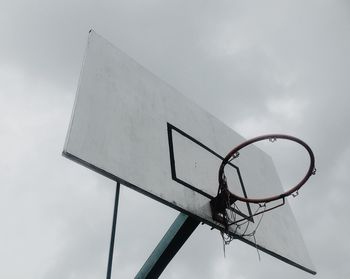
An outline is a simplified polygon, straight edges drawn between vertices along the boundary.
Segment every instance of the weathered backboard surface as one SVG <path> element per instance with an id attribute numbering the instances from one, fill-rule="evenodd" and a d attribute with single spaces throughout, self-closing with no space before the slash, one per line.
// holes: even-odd
<path id="1" fill-rule="evenodd" d="M 218 187 L 217 174 L 222 158 L 235 146 L 245 140 L 242 137 L 147 70 L 96 33 L 91 30 L 72 116 L 63 152 L 65 156 L 106 176 L 176 209 L 197 218 L 218 229 L 221 225 L 213 220 L 209 202 L 216 195 Z M 266 213 L 255 236 L 257 246 L 262 250 L 282 260 L 311 273 L 315 273 L 295 220 L 288 204 L 282 207 Z M 232 183 L 231 191 L 243 195 L 250 196 L 267 195 L 272 192 L 282 192 L 282 187 L 272 161 L 269 156 L 256 147 L 252 147 L 235 162 L 226 168 L 226 174 Z M 253 209 L 247 204 L 242 204 L 242 215 L 250 215 Z M 255 242 L 247 236 L 243 241 L 254 246 Z"/>

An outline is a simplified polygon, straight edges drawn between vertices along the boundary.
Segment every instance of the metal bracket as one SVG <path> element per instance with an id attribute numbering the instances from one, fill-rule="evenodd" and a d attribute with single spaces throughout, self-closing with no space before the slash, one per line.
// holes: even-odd
<path id="1" fill-rule="evenodd" d="M 169 263 L 197 227 L 200 222 L 193 218 L 181 212 L 151 254 L 135 277 L 135 279 L 149 279 L 158 278 Z"/>

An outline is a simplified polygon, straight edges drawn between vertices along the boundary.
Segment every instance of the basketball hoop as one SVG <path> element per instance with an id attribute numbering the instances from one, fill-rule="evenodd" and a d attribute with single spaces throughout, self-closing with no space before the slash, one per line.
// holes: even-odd
<path id="1" fill-rule="evenodd" d="M 239 236 L 254 236 L 256 230 L 261 220 L 263 214 L 268 211 L 272 210 L 285 204 L 285 198 L 291 195 L 294 196 L 298 195 L 298 191 L 307 181 L 310 177 L 316 173 L 314 155 L 311 149 L 304 141 L 292 136 L 281 134 L 269 134 L 250 139 L 242 143 L 230 151 L 221 163 L 218 174 L 219 187 L 218 188 L 217 196 L 210 201 L 212 211 L 213 219 L 223 224 L 225 229 L 223 233 L 227 235 L 229 234 L 229 227 L 236 224 L 235 234 L 238 230 L 244 223 L 247 227 Z M 302 146 L 307 152 L 309 156 L 309 166 L 305 175 L 297 184 L 291 187 L 286 191 L 280 194 L 261 198 L 252 198 L 240 196 L 234 193 L 229 190 L 224 170 L 226 165 L 240 156 L 239 151 L 247 146 L 260 141 L 267 140 L 274 143 L 277 139 L 289 140 Z M 238 201 L 250 204 L 256 204 L 257 210 L 249 216 L 241 218 L 237 218 L 237 213 L 239 209 L 236 203 Z M 257 222 L 255 229 L 249 232 L 246 231 L 249 225 L 249 219 L 257 215 L 261 215 L 259 222 Z M 267 204 L 279 200 L 281 202 L 268 208 Z"/>

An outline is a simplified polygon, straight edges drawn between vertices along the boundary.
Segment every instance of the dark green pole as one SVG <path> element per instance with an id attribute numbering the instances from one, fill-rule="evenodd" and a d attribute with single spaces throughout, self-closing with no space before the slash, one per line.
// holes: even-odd
<path id="1" fill-rule="evenodd" d="M 161 240 L 135 277 L 135 279 L 151 279 L 158 278 L 171 260 L 180 249 L 193 232 L 197 227 L 199 225 L 199 221 L 181 212 L 176 219 Z"/>
<path id="2" fill-rule="evenodd" d="M 107 274 L 106 278 L 109 279 L 111 278 L 112 267 L 113 257 L 114 246 L 115 238 L 116 225 L 118 208 L 119 198 L 120 187 L 120 183 L 118 182 L 117 181 L 115 196 L 114 208 L 113 217 L 112 228 L 110 244 L 109 252 L 108 265 L 107 270 Z"/>

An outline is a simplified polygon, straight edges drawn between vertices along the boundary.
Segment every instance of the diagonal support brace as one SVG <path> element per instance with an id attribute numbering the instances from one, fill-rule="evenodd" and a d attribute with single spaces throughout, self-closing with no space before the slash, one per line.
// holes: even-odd
<path id="1" fill-rule="evenodd" d="M 193 218 L 183 213 L 180 213 L 154 250 L 135 277 L 135 279 L 143 279 L 158 278 L 169 263 L 197 227 L 200 222 Z"/>

